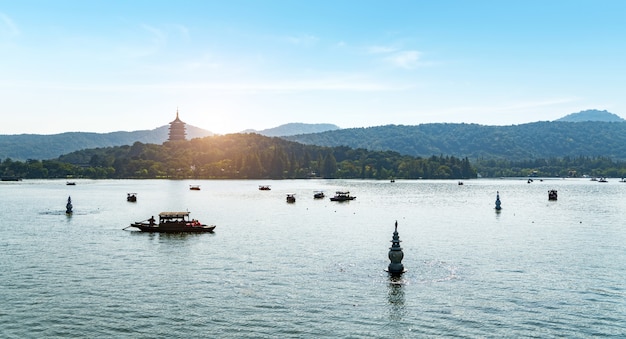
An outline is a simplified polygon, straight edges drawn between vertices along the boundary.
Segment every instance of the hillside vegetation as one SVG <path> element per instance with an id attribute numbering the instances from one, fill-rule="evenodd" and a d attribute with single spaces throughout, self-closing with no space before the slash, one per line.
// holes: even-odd
<path id="1" fill-rule="evenodd" d="M 422 178 L 456 179 L 477 177 L 468 160 L 447 156 L 434 156 L 427 158 L 412 157 L 389 151 L 370 151 L 345 147 L 325 147 L 306 145 L 256 134 L 233 134 L 194 139 L 189 141 L 167 142 L 160 145 L 135 142 L 132 146 L 120 146 L 82 150 L 70 153 L 53 160 L 19 162 L 8 159 L 0 163 L 0 175 L 28 178 L 82 177 L 93 178 L 195 178 L 218 179 L 254 179 L 269 178 L 274 179 L 319 177 L 328 178 L 363 178 L 374 179 L 405 178 L 409 179 Z"/>
<path id="2" fill-rule="evenodd" d="M 408 155 L 424 157 L 436 154 L 441 154 L 459 157 L 467 157 L 473 160 L 482 159 L 502 159 L 513 161 L 559 157 L 606 157 L 617 160 L 626 160 L 626 123 L 618 122 L 587 122 L 539 122 L 508 126 L 488 126 L 473 124 L 453 124 L 447 123 L 425 124 L 414 126 L 393 125 L 365 128 L 355 128 L 319 133 L 284 137 L 288 140 L 309 144 L 332 147 L 343 146 L 373 150 L 389 150 Z"/>

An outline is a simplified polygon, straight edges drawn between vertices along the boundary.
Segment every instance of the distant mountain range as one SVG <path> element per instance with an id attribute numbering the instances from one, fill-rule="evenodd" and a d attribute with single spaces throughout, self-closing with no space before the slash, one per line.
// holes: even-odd
<path id="1" fill-rule="evenodd" d="M 626 125 L 620 117 L 606 111 L 588 110 L 571 114 L 552 122 L 540 122 L 509 126 L 488 126 L 473 124 L 424 124 L 413 126 L 391 125 L 374 127 L 342 129 L 332 124 L 314 124 L 292 123 L 265 130 L 247 130 L 242 133 L 253 133 L 321 146 L 344 146 L 374 150 L 390 150 L 413 156 L 451 155 L 459 157 L 518 160 L 570 156 L 605 156 L 619 160 L 626 159 Z M 9 159 L 23 161 L 31 159 L 43 160 L 52 159 L 77 150 L 126 145 L 131 145 L 136 142 L 158 144 L 166 142 L 170 126 L 166 125 L 152 130 L 103 133 L 70 132 L 52 135 L 23 134 L 19 135 L 0 135 L 0 160 Z M 187 124 L 187 139 L 209 136 L 215 133 Z"/>
<path id="2" fill-rule="evenodd" d="M 29 134 L 11 135 L 0 135 L 0 160 L 9 159 L 23 161 L 30 159 L 45 160 L 55 158 L 74 151 L 85 149 L 127 145 L 131 145 L 136 142 L 160 144 L 166 141 L 169 135 L 169 124 L 152 130 L 141 130 L 129 132 L 122 131 L 107 133 L 69 132 L 50 135 Z M 213 135 L 212 132 L 194 126 L 186 125 L 187 139 L 203 137 Z"/>
<path id="3" fill-rule="evenodd" d="M 295 135 L 302 134 L 318 133 L 341 129 L 337 126 L 332 124 L 316 124 L 294 123 L 289 123 L 272 128 L 258 131 L 251 129 L 243 131 L 242 133 L 255 133 L 271 137 L 278 137 Z"/>
<path id="4" fill-rule="evenodd" d="M 614 122 L 624 122 L 625 120 L 617 115 L 609 112 L 605 110 L 587 110 L 576 113 L 573 113 L 554 121 L 575 122 L 593 121 Z"/>

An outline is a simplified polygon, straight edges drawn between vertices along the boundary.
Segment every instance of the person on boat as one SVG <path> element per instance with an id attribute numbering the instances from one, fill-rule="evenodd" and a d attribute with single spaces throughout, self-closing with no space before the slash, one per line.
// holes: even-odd
<path id="1" fill-rule="evenodd" d="M 155 221 L 154 216 L 150 216 L 152 217 L 149 220 L 148 218 L 149 224 L 152 228 L 155 224 Z"/>

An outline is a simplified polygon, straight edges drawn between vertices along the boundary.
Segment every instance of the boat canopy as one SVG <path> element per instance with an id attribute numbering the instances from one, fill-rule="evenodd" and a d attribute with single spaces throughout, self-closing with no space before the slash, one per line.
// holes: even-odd
<path id="1" fill-rule="evenodd" d="M 186 212 L 160 212 L 159 215 L 160 218 L 181 218 L 188 217 L 190 214 L 190 212 L 188 212 L 184 211 Z"/>

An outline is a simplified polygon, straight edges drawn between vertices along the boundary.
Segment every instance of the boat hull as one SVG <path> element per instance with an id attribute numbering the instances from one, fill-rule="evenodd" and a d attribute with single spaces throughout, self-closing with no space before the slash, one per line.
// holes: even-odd
<path id="1" fill-rule="evenodd" d="M 206 225 L 192 226 L 185 224 L 167 224 L 151 225 L 144 223 L 134 223 L 129 226 L 137 228 L 143 232 L 171 233 L 212 233 L 216 226 L 214 225 Z"/>

